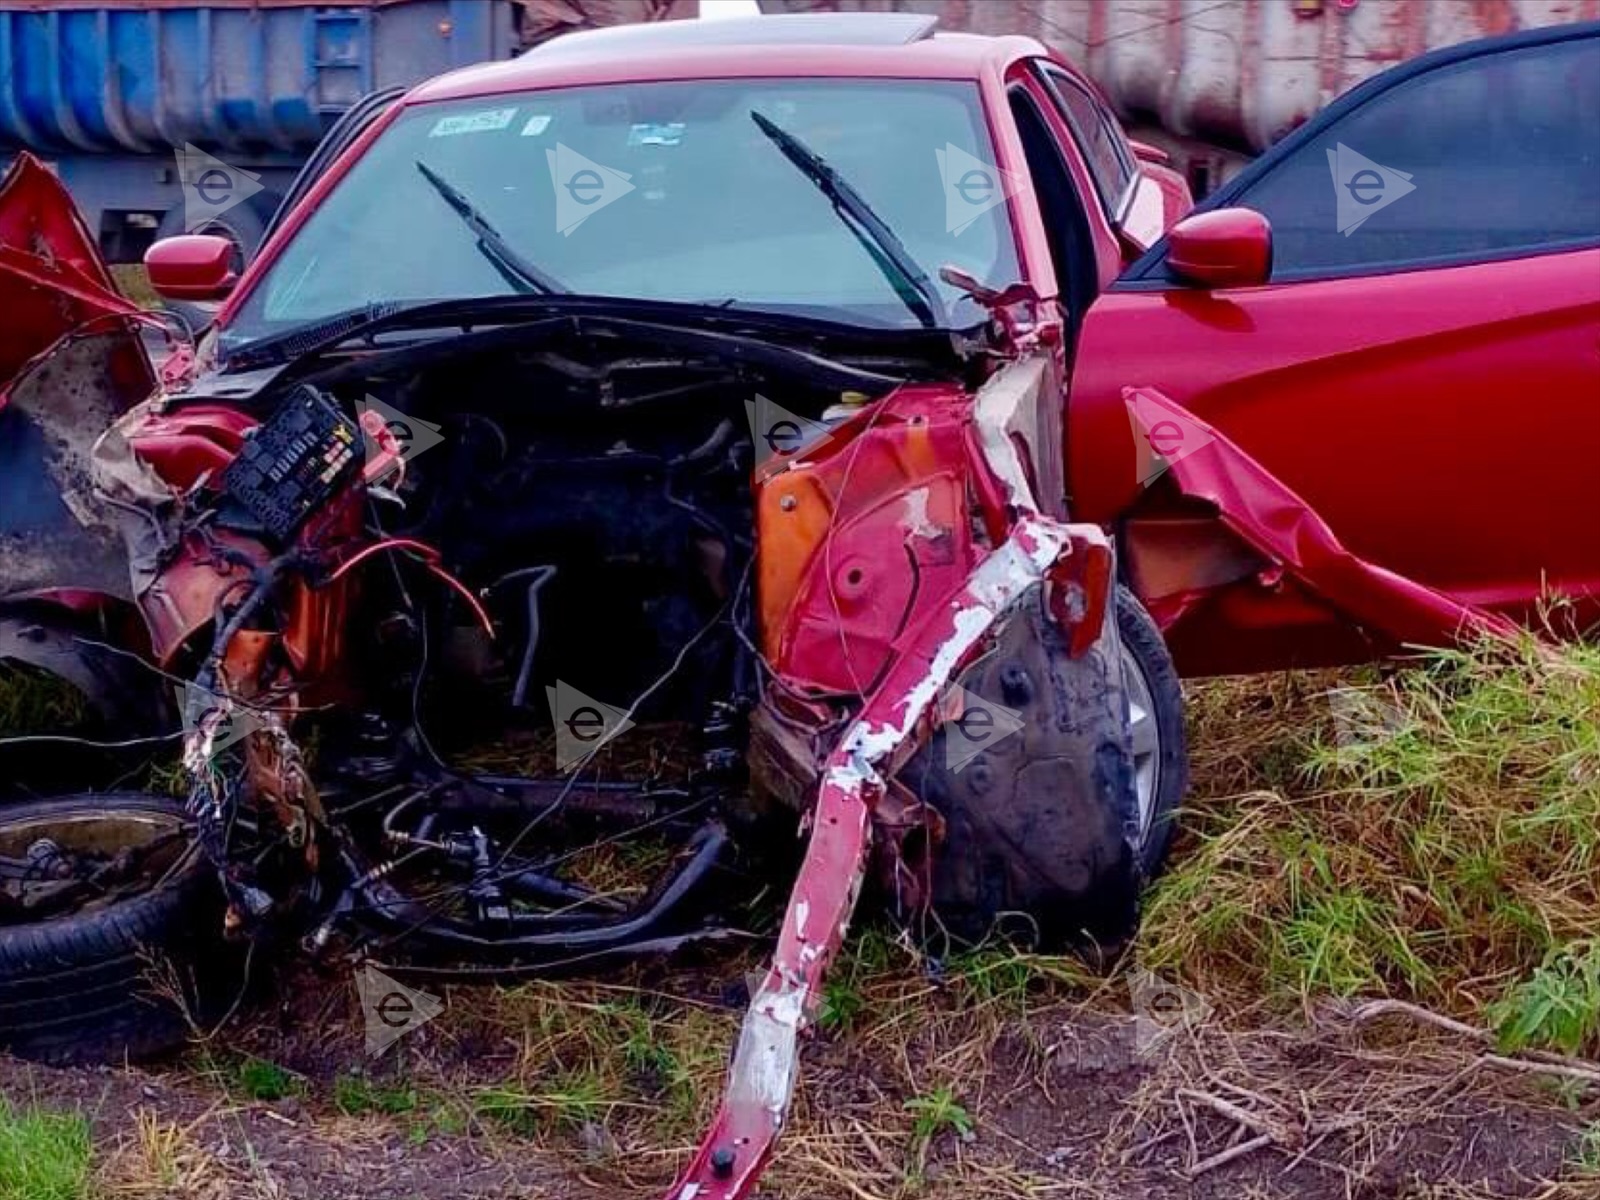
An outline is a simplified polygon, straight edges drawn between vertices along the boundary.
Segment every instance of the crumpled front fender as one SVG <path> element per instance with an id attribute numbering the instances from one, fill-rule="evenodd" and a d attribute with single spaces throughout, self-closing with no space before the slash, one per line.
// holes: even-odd
<path id="1" fill-rule="evenodd" d="M 734 1057 L 722 1107 L 685 1175 L 667 1195 L 667 1200 L 738 1200 L 749 1195 L 785 1123 L 797 1077 L 800 1035 L 816 1014 L 824 975 L 843 942 L 866 873 L 873 814 L 886 795 L 887 781 L 930 735 L 940 699 L 1005 620 L 1042 586 L 1080 589 L 1086 603 L 1072 612 L 1103 629 L 1110 616 L 1110 548 L 1102 531 L 1093 525 L 1068 525 L 1035 514 L 1023 517 L 947 602 L 933 607 L 919 627 L 902 642 L 888 670 L 826 761 L 815 810 L 809 815 L 810 843 L 792 893 L 773 960 L 752 999 Z"/>
<path id="2" fill-rule="evenodd" d="M 1005 365 L 975 397 L 939 387 L 908 387 L 860 416 L 831 449 L 771 477 L 758 499 L 758 524 L 768 556 L 779 545 L 800 548 L 806 558 L 763 564 L 763 612 L 787 624 L 762 630 L 783 679 L 780 694 L 827 697 L 863 680 L 859 706 L 826 751 L 804 819 L 810 840 L 787 907 L 773 959 L 751 1000 L 716 1120 L 666 1200 L 737 1200 L 750 1195 L 786 1121 L 797 1079 L 800 1038 L 815 1016 L 825 972 L 840 949 L 867 873 L 874 843 L 907 799 L 895 774 L 935 736 L 944 706 L 965 670 L 999 640 L 1004 629 L 1043 606 L 1070 655 L 1100 654 L 1117 667 L 1113 553 L 1099 526 L 1063 522 L 1037 496 L 1057 454 L 1060 393 L 1050 358 L 1036 353 Z M 792 520 L 814 536 L 767 538 Z"/>
<path id="3" fill-rule="evenodd" d="M 22 152 L 0 182 L 0 312 L 7 314 L 0 324 L 0 404 L 4 403 L 9 387 L 25 366 L 89 323 L 118 316 L 138 316 L 140 308 L 119 294 L 92 236 L 61 183 L 36 157 Z M 129 404 L 146 394 L 153 380 L 141 350 L 134 361 L 118 365 L 128 373 Z"/>
<path id="4" fill-rule="evenodd" d="M 93 443 L 118 415 L 151 392 L 154 382 L 149 361 L 128 320 L 142 319 L 138 307 L 118 294 L 92 239 L 61 183 L 34 157 L 22 153 L 0 183 L 0 381 L 0 594 L 55 588 L 84 588 L 126 598 L 129 593 L 128 571 L 113 515 L 100 503 L 90 480 Z"/>

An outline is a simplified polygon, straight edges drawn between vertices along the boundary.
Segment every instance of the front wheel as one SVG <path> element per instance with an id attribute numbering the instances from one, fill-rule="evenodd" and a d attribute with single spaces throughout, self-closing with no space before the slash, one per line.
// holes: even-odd
<path id="1" fill-rule="evenodd" d="M 931 873 L 931 897 L 939 928 L 959 942 L 976 943 L 996 932 L 1030 941 L 1043 949 L 1088 942 L 1109 950 L 1125 944 L 1137 924 L 1140 889 L 1161 867 L 1186 781 L 1182 702 L 1177 677 L 1158 630 L 1132 593 L 1119 587 L 1116 599 L 1117 637 L 1074 659 L 1039 597 L 1021 604 L 980 657 L 958 679 L 962 716 L 944 721 L 898 776 L 904 785 L 943 818 L 944 836 Z"/>
<path id="2" fill-rule="evenodd" d="M 1139 860 L 1146 881 L 1159 875 L 1169 849 L 1177 814 L 1187 787 L 1187 752 L 1181 684 L 1159 628 L 1130 590 L 1118 588 L 1117 615 L 1139 817 Z"/>
<path id="3" fill-rule="evenodd" d="M 153 1056 L 182 1044 L 228 958 L 218 936 L 222 926 L 221 900 L 212 873 L 194 844 L 192 820 L 176 800 L 140 792 L 82 793 L 0 806 L 0 1050 L 51 1063 L 111 1062 Z"/>

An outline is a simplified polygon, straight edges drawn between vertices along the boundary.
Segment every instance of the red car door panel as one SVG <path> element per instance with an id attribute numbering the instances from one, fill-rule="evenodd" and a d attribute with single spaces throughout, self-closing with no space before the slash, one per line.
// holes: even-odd
<path id="1" fill-rule="evenodd" d="M 1590 453 L 1600 442 L 1600 249 L 1446 269 L 1225 291 L 1112 292 L 1096 303 L 1084 327 L 1069 421 L 1069 468 L 1076 511 L 1083 518 L 1109 522 L 1141 492 L 1123 386 L 1151 385 L 1223 432 L 1309 503 L 1354 553 L 1476 604 L 1514 608 L 1536 597 L 1542 587 L 1600 595 L 1600 484 Z"/>
<path id="2" fill-rule="evenodd" d="M 1369 80 L 1282 144 L 1202 207 L 1253 207 L 1271 223 L 1275 261 L 1265 286 L 1210 289 L 1182 284 L 1168 269 L 1162 242 L 1092 305 L 1081 329 L 1067 420 L 1069 488 L 1075 517 L 1122 525 L 1125 561 L 1189 670 L 1258 669 L 1393 648 L 1413 635 L 1340 607 L 1305 571 L 1264 549 L 1270 538 L 1237 538 L 1249 517 L 1182 490 L 1206 471 L 1151 468 L 1152 449 L 1165 456 L 1226 452 L 1233 477 L 1269 480 L 1272 497 L 1302 503 L 1313 526 L 1373 580 L 1410 580 L 1456 604 L 1526 617 L 1547 593 L 1573 597 L 1578 622 L 1600 620 L 1600 480 L 1591 448 L 1600 444 L 1600 25 L 1589 24 L 1448 49 Z M 1151 388 L 1227 447 L 1207 452 L 1172 420 L 1158 448 L 1147 421 L 1136 436 L 1127 389 Z"/>

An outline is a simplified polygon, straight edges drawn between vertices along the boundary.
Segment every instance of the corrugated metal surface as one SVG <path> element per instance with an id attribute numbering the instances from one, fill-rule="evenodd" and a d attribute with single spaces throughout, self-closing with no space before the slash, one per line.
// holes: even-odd
<path id="1" fill-rule="evenodd" d="M 414 82 L 457 65 L 509 55 L 514 45 L 512 6 L 499 0 L 414 0 L 346 5 L 283 4 L 81 5 L 43 9 L 34 1 L 0 3 L 0 147 L 21 145 L 45 152 L 160 152 L 187 142 L 220 152 L 305 152 L 338 113 L 374 88 Z"/>
<path id="2" fill-rule="evenodd" d="M 1128 120 L 1153 122 L 1171 134 L 1250 151 L 1262 151 L 1349 87 L 1387 66 L 1440 46 L 1529 27 L 1600 18 L 1600 0 L 761 0 L 764 11 L 909 11 L 939 14 L 942 27 L 992 34 L 1025 33 L 1051 43 L 1096 79 Z"/>
<path id="3" fill-rule="evenodd" d="M 622 24 L 691 18 L 698 15 L 698 0 L 515 0 L 524 9 L 520 22 L 521 39 L 525 47 L 538 44 L 565 33 Z"/>

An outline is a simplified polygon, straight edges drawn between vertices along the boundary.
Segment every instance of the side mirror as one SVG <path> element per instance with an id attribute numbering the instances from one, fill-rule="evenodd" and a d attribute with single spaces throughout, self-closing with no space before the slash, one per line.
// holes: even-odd
<path id="1" fill-rule="evenodd" d="M 1190 216 L 1174 225 L 1168 234 L 1167 266 L 1182 281 L 1210 288 L 1248 287 L 1264 284 L 1270 280 L 1273 254 L 1271 225 L 1265 216 L 1247 208 L 1224 208 Z"/>
<path id="2" fill-rule="evenodd" d="M 223 237 L 201 234 L 188 234 L 165 238 L 152 244 L 143 257 L 152 288 L 165 299 L 191 301 L 215 300 L 226 296 L 238 278 L 232 267 L 237 249 L 232 241 Z"/>

